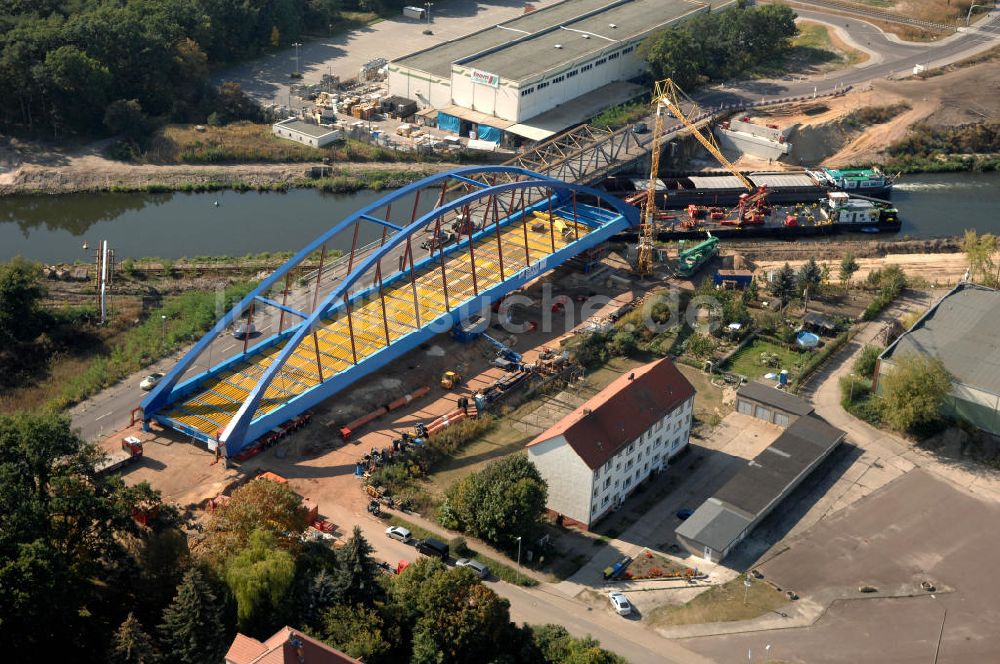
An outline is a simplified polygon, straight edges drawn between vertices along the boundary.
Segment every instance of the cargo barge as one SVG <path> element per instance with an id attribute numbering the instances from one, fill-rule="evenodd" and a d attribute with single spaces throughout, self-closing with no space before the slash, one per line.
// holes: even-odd
<path id="1" fill-rule="evenodd" d="M 897 208 L 886 202 L 863 196 L 851 196 L 843 192 L 828 192 L 823 199 L 813 203 L 798 203 L 782 205 L 767 204 L 761 207 L 750 222 L 736 223 L 732 217 L 716 220 L 710 216 L 696 217 L 691 213 L 701 215 L 704 208 L 692 204 L 692 209 L 683 211 L 669 210 L 658 215 L 658 241 L 665 241 L 711 237 L 723 239 L 738 238 L 774 238 L 787 239 L 831 235 L 846 232 L 881 233 L 899 231 L 901 224 Z M 636 233 L 615 236 L 617 240 L 636 241 Z"/>
<path id="2" fill-rule="evenodd" d="M 822 168 L 815 170 L 769 172 L 746 172 L 742 174 L 757 187 L 766 187 L 769 201 L 774 204 L 811 203 L 824 199 L 829 192 L 842 192 L 880 198 L 890 198 L 894 179 L 876 167 L 860 169 L 838 169 Z M 657 179 L 657 207 L 662 210 L 686 208 L 691 205 L 731 207 L 737 205 L 741 195 L 747 193 L 747 188 L 735 175 L 725 172 L 700 172 L 661 177 Z M 646 190 L 648 177 L 618 175 L 607 178 L 601 188 L 624 199 Z"/>

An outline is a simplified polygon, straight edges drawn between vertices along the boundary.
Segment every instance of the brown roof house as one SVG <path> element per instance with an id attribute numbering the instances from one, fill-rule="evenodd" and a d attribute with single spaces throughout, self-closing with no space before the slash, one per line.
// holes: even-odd
<path id="1" fill-rule="evenodd" d="M 529 444 L 526 450 L 548 485 L 548 510 L 566 524 L 587 528 L 622 502 L 643 481 L 653 473 L 666 469 L 670 460 L 688 445 L 693 410 L 694 388 L 669 359 L 661 359 L 623 375 Z"/>
<path id="2" fill-rule="evenodd" d="M 360 664 L 361 660 L 353 658 L 329 646 L 298 631 L 286 626 L 263 643 L 253 638 L 238 633 L 225 657 L 226 664 Z"/>

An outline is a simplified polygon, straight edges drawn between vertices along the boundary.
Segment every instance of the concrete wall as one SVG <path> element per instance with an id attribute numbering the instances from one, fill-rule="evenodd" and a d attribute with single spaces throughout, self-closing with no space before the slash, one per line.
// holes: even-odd
<path id="1" fill-rule="evenodd" d="M 417 101 L 420 108 L 430 107 L 442 109 L 452 104 L 451 79 L 443 79 L 424 72 L 397 65 L 390 65 L 388 72 L 388 84 L 389 94 L 403 97 Z"/>
<path id="2" fill-rule="evenodd" d="M 452 98 L 454 104 L 513 122 L 517 119 L 519 103 L 519 90 L 515 82 L 508 82 L 501 79 L 497 87 L 473 82 L 472 77 L 472 68 L 455 65 L 452 69 Z"/>
<path id="3" fill-rule="evenodd" d="M 548 486 L 548 495 L 547 506 L 549 510 L 566 516 L 583 524 L 589 524 L 591 507 L 590 497 L 593 484 L 593 472 L 566 442 L 562 435 L 527 448 L 529 458 L 536 466 Z"/>

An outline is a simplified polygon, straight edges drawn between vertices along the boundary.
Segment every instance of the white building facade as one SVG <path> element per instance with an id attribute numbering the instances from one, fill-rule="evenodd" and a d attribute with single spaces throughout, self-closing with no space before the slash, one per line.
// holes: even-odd
<path id="1" fill-rule="evenodd" d="M 529 456 L 548 485 L 548 510 L 563 522 L 586 528 L 623 503 L 636 487 L 653 474 L 668 469 L 670 460 L 685 449 L 689 441 L 693 411 L 694 390 L 668 359 L 664 359 L 636 370 L 632 375 L 620 378 L 548 431 L 537 437 L 527 448 Z"/>

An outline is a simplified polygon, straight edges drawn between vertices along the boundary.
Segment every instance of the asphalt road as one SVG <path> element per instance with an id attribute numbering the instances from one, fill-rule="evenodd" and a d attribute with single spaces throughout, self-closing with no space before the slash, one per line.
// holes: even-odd
<path id="1" fill-rule="evenodd" d="M 525 588 L 494 579 L 486 581 L 489 587 L 510 602 L 511 618 L 519 623 L 536 624 L 555 623 L 563 626 L 576 637 L 592 636 L 600 640 L 602 646 L 624 657 L 633 664 L 706 664 L 712 661 L 694 653 L 672 641 L 665 640 L 646 628 L 635 618 L 628 618 L 612 613 L 609 604 L 594 608 L 578 600 L 569 598 L 545 584 L 531 588 Z M 419 556 L 414 547 L 384 536 L 385 524 L 370 517 L 359 521 L 369 542 L 373 545 L 376 557 L 395 565 L 399 560 L 415 561 Z"/>
<path id="2" fill-rule="evenodd" d="M 898 75 L 909 75 L 915 65 L 938 66 L 953 62 L 987 49 L 1000 41 L 1000 12 L 993 12 L 987 19 L 972 27 L 938 42 L 918 45 L 900 44 L 888 39 L 873 26 L 858 19 L 842 16 L 827 15 L 820 12 L 802 10 L 800 15 L 845 27 L 852 39 L 881 55 L 881 62 L 866 67 L 851 67 L 825 75 L 821 81 L 817 79 L 780 81 L 769 80 L 744 82 L 733 85 L 718 86 L 697 96 L 698 101 L 707 106 L 744 101 L 769 100 L 827 92 L 835 88 L 862 84 L 876 79 Z M 875 32 L 882 36 L 874 37 Z"/>

